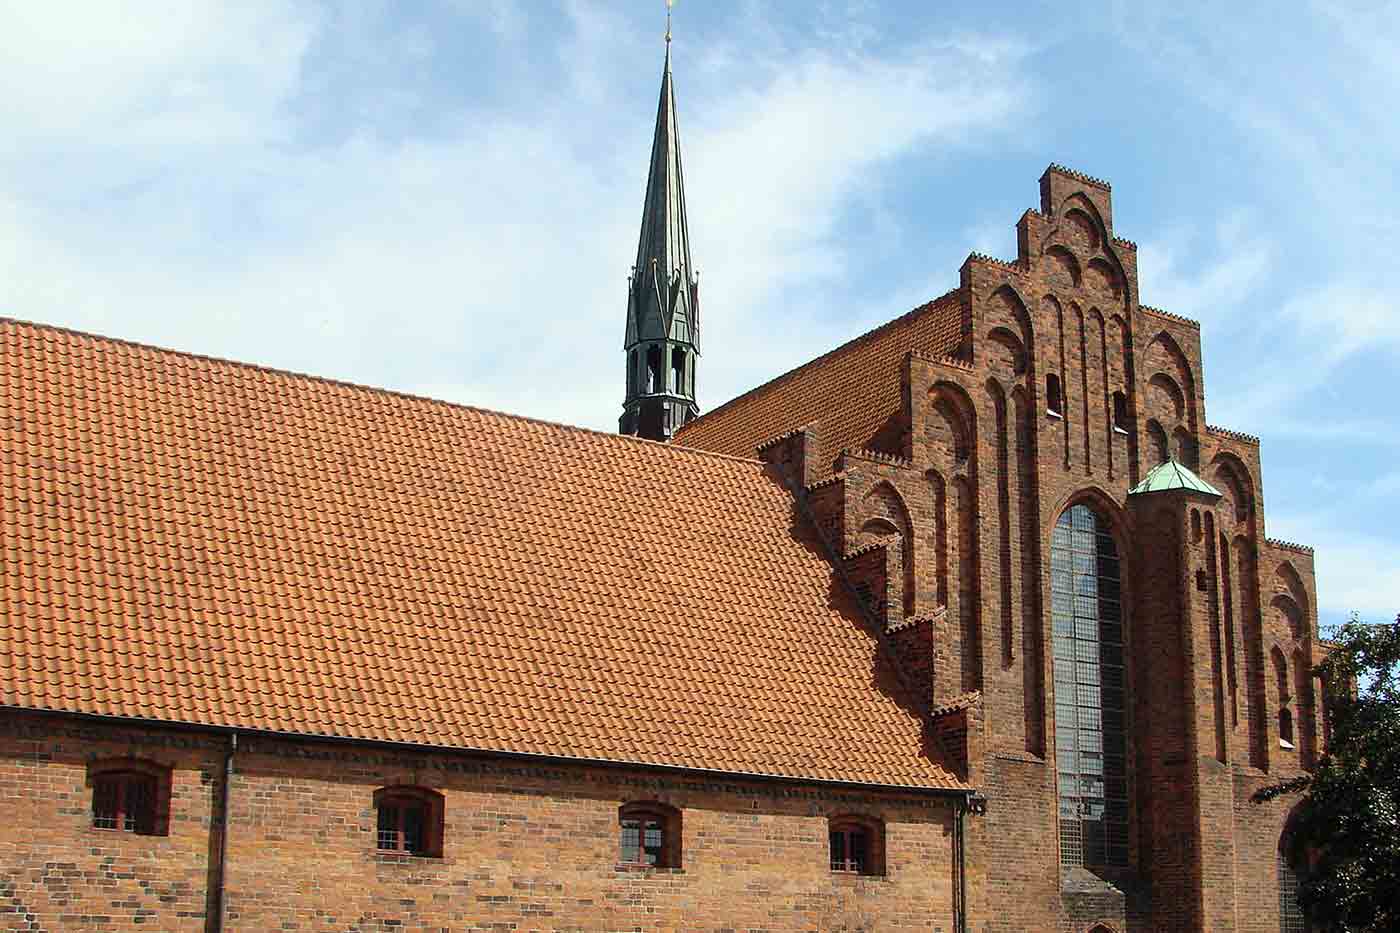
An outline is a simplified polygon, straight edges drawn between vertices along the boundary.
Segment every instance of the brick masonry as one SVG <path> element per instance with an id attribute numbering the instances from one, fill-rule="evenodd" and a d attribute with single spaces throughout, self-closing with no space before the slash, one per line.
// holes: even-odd
<path id="1" fill-rule="evenodd" d="M 927 314 L 962 313 L 965 344 L 953 358 L 901 358 L 902 405 L 859 450 L 824 451 L 820 419 L 753 442 L 760 456 L 783 468 L 806 516 L 824 533 L 837 578 L 858 592 L 929 715 L 927 747 L 987 795 L 988 813 L 966 818 L 966 914 L 972 931 L 1278 931 L 1277 853 L 1290 802 L 1250 803 L 1257 787 L 1308 770 L 1326 747 L 1318 710 L 1322 689 L 1307 673 L 1320 658 L 1312 552 L 1266 537 L 1258 440 L 1207 424 L 1198 325 L 1139 303 L 1135 246 L 1114 235 L 1108 186 L 1054 166 L 1041 179 L 1041 206 L 1021 216 L 1014 262 L 973 255 L 962 265 L 958 300 L 929 306 Z M 228 930 L 952 930 L 957 886 L 954 806 L 947 798 L 637 770 L 516 762 L 253 737 L 238 754 L 228 846 Z M 0 736 L 0 930 L 207 930 L 225 740 L 214 733 L 183 733 L 6 714 Z M 1049 530 L 1074 503 L 1093 507 L 1117 541 L 1124 578 L 1130 856 L 1126 869 L 1062 869 L 1058 856 L 1056 730 L 1050 623 Z M 137 756 L 172 768 L 170 835 L 143 837 L 91 829 L 90 761 Z M 384 857 L 373 847 L 373 791 L 391 784 L 421 784 L 445 795 L 445 851 L 441 859 Z M 618 806 L 655 799 L 683 811 L 684 855 L 680 870 L 639 872 L 616 865 Z M 826 820 L 837 812 L 881 818 L 887 829 L 888 875 L 870 880 L 832 875 L 827 866 Z M 1220 500 L 1183 491 L 1131 497 L 1126 492 L 1169 453 L 1224 493 Z M 1063 397 L 1053 413 L 1046 392 L 1053 375 Z"/>
<path id="2" fill-rule="evenodd" d="M 244 737 L 235 758 L 227 864 L 227 930 L 403 931 L 788 930 L 953 930 L 953 799 L 943 796 L 619 768 L 598 768 L 355 745 Z M 227 740 L 224 736 L 8 712 L 0 723 L 0 930 L 189 931 L 211 929 L 206 916 L 218 853 L 218 804 Z M 133 756 L 169 766 L 173 785 L 169 835 L 147 836 L 91 828 L 89 764 Z M 381 854 L 375 846 L 374 790 L 395 785 L 427 786 L 445 795 L 444 850 L 441 859 Z M 618 807 L 636 801 L 660 801 L 682 811 L 681 868 L 648 870 L 618 864 Z M 854 814 L 883 822 L 887 869 L 882 877 L 858 877 L 828 871 L 828 818 Z"/>
<path id="3" fill-rule="evenodd" d="M 979 694 L 981 728 L 964 732 L 966 774 L 990 798 L 989 812 L 969 829 L 972 928 L 978 930 L 1264 930 L 1279 929 L 1276 856 L 1287 800 L 1259 806 L 1248 801 L 1254 788 L 1310 768 L 1323 747 L 1317 707 L 1322 688 L 1306 674 L 1325 650 L 1316 640 L 1316 599 L 1311 550 L 1265 538 L 1258 439 L 1206 424 L 1199 325 L 1138 303 L 1136 247 L 1113 234 L 1110 190 L 1101 182 L 1052 165 L 1041 180 L 1041 206 L 1018 221 L 1018 256 L 1011 262 L 974 254 L 961 268 L 961 305 L 967 342 L 954 358 L 904 358 L 902 412 L 864 448 L 837 453 L 832 476 L 806 494 L 809 506 L 876 614 L 883 617 L 893 651 L 927 689 L 930 709 L 972 690 Z M 1132 866 L 1126 871 L 1061 870 L 1058 858 L 1054 705 L 1049 612 L 1049 533 L 1064 510 L 1082 501 L 1111 528 L 1124 563 Z M 1168 455 L 1186 464 L 1224 493 L 1220 500 L 1178 492 L 1129 498 L 1127 492 Z M 797 489 L 812 481 L 821 446 L 820 420 L 759 452 L 772 463 L 787 464 Z M 1286 707 L 1296 724 L 1295 749 L 1281 744 L 1280 711 Z M 1052 378 L 1061 386 L 1057 412 L 1047 394 Z"/>

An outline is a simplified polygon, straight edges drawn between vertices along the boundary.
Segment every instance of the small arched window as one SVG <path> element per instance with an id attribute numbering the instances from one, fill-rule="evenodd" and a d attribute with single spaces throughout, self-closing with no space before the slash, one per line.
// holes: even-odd
<path id="1" fill-rule="evenodd" d="M 168 831 L 170 769 L 154 763 L 135 759 L 122 759 L 94 763 L 89 770 L 89 783 L 92 788 L 92 824 L 93 828 L 147 835 L 167 835 Z"/>
<path id="2" fill-rule="evenodd" d="M 831 819 L 829 826 L 830 871 L 866 875 L 881 875 L 884 870 L 884 849 L 883 828 L 879 821 L 870 818 L 857 816 L 842 816 Z"/>
<path id="3" fill-rule="evenodd" d="M 438 792 L 408 785 L 380 788 L 373 797 L 376 811 L 376 847 L 380 852 L 429 857 L 439 857 L 442 851 L 443 833 L 443 798 Z"/>
<path id="4" fill-rule="evenodd" d="M 628 803 L 619 809 L 619 860 L 623 865 L 651 868 L 679 868 L 681 857 L 681 818 L 678 809 L 657 802 Z"/>
<path id="5" fill-rule="evenodd" d="M 1112 396 L 1113 404 L 1113 428 L 1122 433 L 1128 433 L 1128 411 L 1126 395 L 1123 391 L 1115 391 Z"/>
<path id="6" fill-rule="evenodd" d="M 1046 376 L 1046 396 L 1047 414 L 1063 417 L 1063 399 L 1060 378 L 1055 374 L 1051 373 Z"/>

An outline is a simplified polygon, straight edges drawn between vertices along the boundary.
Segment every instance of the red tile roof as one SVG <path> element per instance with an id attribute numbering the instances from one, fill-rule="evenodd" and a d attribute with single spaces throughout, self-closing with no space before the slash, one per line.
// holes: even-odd
<path id="1" fill-rule="evenodd" d="M 928 303 L 706 413 L 675 433 L 674 444 L 738 456 L 752 457 L 759 444 L 790 430 L 813 423 L 821 449 L 817 477 L 827 475 L 841 450 L 866 448 L 899 454 L 882 430 L 901 409 L 901 368 L 905 355 L 911 351 L 938 358 L 956 352 L 964 341 L 964 312 L 959 289 Z"/>
<path id="2" fill-rule="evenodd" d="M 926 753 L 921 722 L 782 486 L 759 463 L 0 319 L 0 702 L 10 706 L 430 745 L 578 757 L 805 778 L 957 789 L 964 785 Z"/>

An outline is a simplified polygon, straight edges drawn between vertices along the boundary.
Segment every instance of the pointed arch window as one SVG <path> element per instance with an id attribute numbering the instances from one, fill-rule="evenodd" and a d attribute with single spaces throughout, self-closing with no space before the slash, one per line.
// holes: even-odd
<path id="1" fill-rule="evenodd" d="M 646 393 L 650 394 L 663 391 L 663 371 L 662 352 L 660 347 L 653 345 L 647 351 L 646 361 L 647 365 L 646 374 Z"/>
<path id="2" fill-rule="evenodd" d="M 671 358 L 672 390 L 677 394 L 686 395 L 686 362 L 684 350 L 678 347 L 673 349 Z"/>
<path id="3" fill-rule="evenodd" d="M 1119 553 L 1107 524 L 1091 507 L 1079 503 L 1062 514 L 1052 533 L 1052 600 L 1056 727 L 1056 745 L 1061 861 L 1064 865 L 1123 866 L 1128 859 L 1128 819 L 1124 631 Z"/>

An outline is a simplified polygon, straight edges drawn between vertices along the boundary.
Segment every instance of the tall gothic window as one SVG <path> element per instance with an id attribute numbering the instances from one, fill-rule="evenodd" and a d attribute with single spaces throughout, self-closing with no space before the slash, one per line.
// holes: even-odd
<path id="1" fill-rule="evenodd" d="M 1105 866 L 1126 865 L 1128 853 L 1128 811 L 1126 767 L 1124 654 L 1119 555 L 1106 523 L 1089 507 L 1080 503 L 1066 511 L 1057 522 L 1052 539 L 1052 591 L 1060 843 L 1062 865 Z"/>

